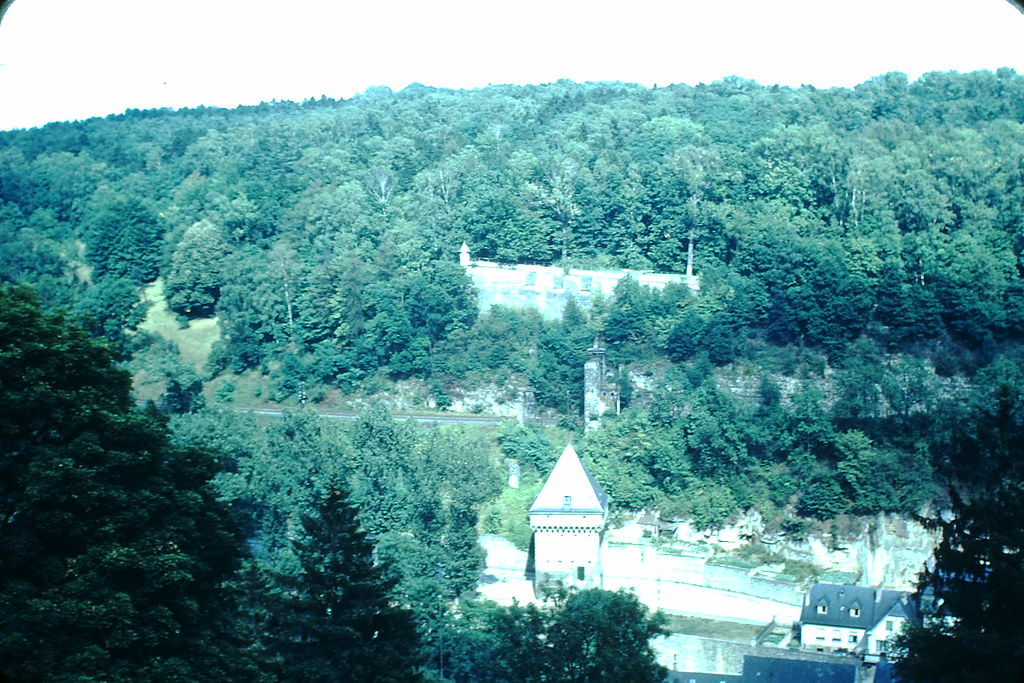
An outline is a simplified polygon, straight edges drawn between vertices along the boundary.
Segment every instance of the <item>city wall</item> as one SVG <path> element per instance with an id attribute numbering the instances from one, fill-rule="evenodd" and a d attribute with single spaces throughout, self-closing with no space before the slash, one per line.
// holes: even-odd
<path id="1" fill-rule="evenodd" d="M 619 281 L 628 276 L 637 280 L 639 284 L 660 290 L 672 283 L 686 284 L 693 292 L 698 290 L 697 277 L 678 274 L 653 273 L 631 270 L 600 271 L 520 264 L 516 265 L 477 260 L 464 265 L 477 290 L 479 310 L 483 312 L 496 305 L 537 309 L 544 318 L 559 319 L 568 300 L 573 298 L 582 309 L 590 308 L 595 297 L 610 297 Z"/>
<path id="2" fill-rule="evenodd" d="M 666 552 L 650 544 L 608 542 L 603 551 L 603 587 L 609 590 L 624 589 L 634 591 L 640 600 L 652 608 L 713 618 L 760 623 L 774 620 L 780 623 L 789 623 L 799 619 L 804 587 L 798 584 L 773 580 L 757 576 L 755 570 L 709 564 L 707 554 Z"/>

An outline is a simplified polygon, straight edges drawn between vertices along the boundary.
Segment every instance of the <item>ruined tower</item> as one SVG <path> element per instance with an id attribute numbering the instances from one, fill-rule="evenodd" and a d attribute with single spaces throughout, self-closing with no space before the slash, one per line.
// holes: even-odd
<path id="1" fill-rule="evenodd" d="M 599 338 L 595 338 L 593 347 L 589 351 L 589 357 L 584 366 L 584 412 L 583 416 L 586 430 L 590 430 L 599 426 L 601 416 L 613 410 L 616 415 L 620 413 L 620 394 L 618 385 L 610 381 L 605 360 L 605 349 L 601 346 Z"/>
<path id="2" fill-rule="evenodd" d="M 535 590 L 541 591 L 552 585 L 586 588 L 601 586 L 601 557 L 609 506 L 609 496 L 588 471 L 571 445 L 567 445 L 529 511 L 530 522 L 534 535 L 533 549 L 535 573 L 534 582 Z"/>

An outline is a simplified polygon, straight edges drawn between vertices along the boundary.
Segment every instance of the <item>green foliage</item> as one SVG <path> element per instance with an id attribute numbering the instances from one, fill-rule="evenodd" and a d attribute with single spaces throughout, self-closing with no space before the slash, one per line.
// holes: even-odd
<path id="1" fill-rule="evenodd" d="M 216 464 L 206 451 L 171 445 L 165 423 L 157 414 L 133 412 L 127 374 L 113 368 L 109 350 L 58 314 L 45 313 L 37 296 L 24 288 L 0 290 L 0 451 L 0 519 L 0 670 L 15 680 L 170 680 L 247 677 L 252 673 L 235 639 L 234 604 L 218 587 L 234 573 L 242 556 L 241 538 L 232 517 L 209 484 Z"/>
<path id="2" fill-rule="evenodd" d="M 418 679 L 417 633 L 413 614 L 407 609 L 396 605 L 390 593 L 396 581 L 387 578 L 387 567 L 376 562 L 372 545 L 360 527 L 356 511 L 342 491 L 328 484 L 326 492 L 314 498 L 311 508 L 316 512 L 301 516 L 301 532 L 293 544 L 300 571 L 296 574 L 278 573 L 273 576 L 273 602 L 265 636 L 272 666 L 283 681 L 406 681 Z"/>
<path id="3" fill-rule="evenodd" d="M 224 470 L 215 478 L 219 494 L 244 516 L 250 544 L 260 565 L 280 575 L 297 577 L 300 570 L 291 545 L 301 518 L 316 514 L 317 502 L 339 485 L 350 488 L 363 525 L 374 543 L 378 556 L 389 564 L 387 575 L 394 597 L 415 610 L 417 620 L 426 634 L 436 623 L 440 606 L 474 588 L 483 569 L 484 552 L 477 542 L 478 513 L 485 503 L 500 495 L 504 478 L 490 442 L 479 434 L 444 428 L 423 430 L 406 421 L 395 420 L 385 407 L 371 408 L 350 426 L 322 418 L 310 409 L 289 411 L 265 425 L 233 411 L 192 413 L 174 418 L 175 433 L 182 443 L 202 443 L 219 451 Z"/>
<path id="4" fill-rule="evenodd" d="M 88 224 L 87 233 L 90 248 L 88 254 L 95 267 L 95 274 L 100 277 L 126 278 L 136 285 L 141 285 L 152 281 L 158 276 L 161 257 L 163 230 L 159 218 L 153 208 L 139 198 L 111 198 L 103 197 L 93 217 Z"/>
<path id="5" fill-rule="evenodd" d="M 174 249 L 166 279 L 168 305 L 172 310 L 191 317 L 210 316 L 215 309 L 223 281 L 220 262 L 227 250 L 227 245 L 220 228 L 208 220 L 201 220 L 186 229 Z"/>
<path id="6" fill-rule="evenodd" d="M 172 309 L 186 316 L 215 316 L 222 333 L 202 379 L 223 382 L 226 374 L 259 373 L 272 388 L 260 398 L 282 401 L 373 392 L 394 380 L 421 379 L 442 406 L 464 385 L 532 386 L 539 408 L 554 410 L 571 427 L 581 412 L 582 363 L 595 332 L 604 335 L 610 367 L 621 367 L 625 399 L 631 363 L 679 363 L 672 382 L 634 393 L 635 411 L 595 440 L 592 456 L 622 505 L 682 510 L 689 494 L 708 512 L 726 500 L 819 516 L 845 511 L 916 510 L 933 493 L 932 468 L 956 419 L 955 388 L 1019 346 L 1024 322 L 1020 269 L 1024 146 L 1023 76 L 1002 70 L 969 74 L 883 75 L 852 89 L 768 88 L 738 77 L 707 85 L 657 88 L 602 83 L 491 87 L 461 92 L 420 87 L 374 91 L 340 102 L 281 103 L 237 109 L 145 112 L 0 134 L 0 280 L 34 282 L 49 303 L 92 315 L 92 332 L 112 341 L 123 358 L 150 342 L 131 331 L 141 317 L 139 286 L 162 275 Z M 560 322 L 498 306 L 479 316 L 468 276 L 454 261 L 464 239 L 477 257 L 554 265 L 682 271 L 692 253 L 700 294 L 680 285 L 653 292 L 628 277 L 585 313 L 572 304 Z M 400 509 L 421 465 L 372 470 L 382 485 L 358 481 L 360 464 L 345 462 L 356 495 L 377 488 L 364 514 L 409 525 L 417 515 Z M 780 386 L 751 399 L 749 387 L 723 393 L 762 403 L 757 415 L 695 388 L 749 371 Z M 199 407 L 197 378 L 168 364 L 166 405 L 182 412 Z M 850 442 L 856 431 L 872 444 L 864 449 Z M 827 396 L 804 396 L 816 382 Z"/>
<path id="7" fill-rule="evenodd" d="M 466 93 L 413 86 L 400 93 L 376 89 L 343 102 L 278 103 L 238 109 L 144 112 L 0 134 L 0 282 L 33 282 L 48 304 L 89 315 L 89 329 L 126 358 L 152 342 L 133 331 L 143 314 L 139 287 L 162 275 L 172 309 L 186 316 L 216 317 L 222 333 L 208 372 L 169 361 L 146 369 L 168 380 L 163 398 L 183 447 L 146 441 L 158 422 L 129 412 L 127 379 L 109 369 L 110 356 L 84 334 L 63 332 L 21 300 L 2 313 L 33 339 L 13 337 L 7 403 L 2 500 L 20 501 L 35 491 L 74 491 L 78 498 L 56 496 L 43 526 L 92 538 L 106 527 L 85 523 L 76 504 L 115 522 L 143 522 L 155 502 L 96 491 L 157 479 L 156 492 L 188 460 L 197 486 L 213 473 L 200 451 L 211 445 L 219 453 L 218 493 L 243 516 L 259 563 L 285 573 L 298 571 L 287 538 L 331 480 L 349 487 L 381 556 L 394 558 L 395 589 L 417 612 L 427 648 L 444 662 L 444 633 L 460 631 L 440 605 L 473 585 L 482 557 L 473 537 L 481 507 L 498 497 L 503 476 L 493 444 L 472 434 L 441 430 L 426 434 L 371 409 L 349 430 L 299 410 L 266 427 L 249 417 L 201 411 L 200 380 L 215 379 L 227 400 L 238 374 L 262 375 L 263 397 L 288 402 L 301 394 L 370 393 L 390 380 L 420 378 L 442 404 L 459 385 L 530 383 L 541 408 L 557 410 L 570 426 L 581 410 L 583 360 L 595 333 L 603 334 L 611 367 L 643 363 L 677 364 L 638 388 L 625 412 L 585 438 L 587 462 L 621 508 L 657 507 L 714 527 L 741 506 L 824 519 L 839 513 L 918 512 L 941 493 L 933 473 L 962 480 L 960 510 L 983 518 L 984 491 L 1016 501 L 993 429 L 952 437 L 967 407 L 993 420 L 995 402 L 983 389 L 1023 384 L 1017 374 L 1024 319 L 1020 261 L 1024 223 L 1024 76 L 1002 70 L 969 74 L 883 75 L 852 89 L 769 88 L 735 77 L 708 85 L 657 88 L 601 83 L 487 87 Z M 498 306 L 479 316 L 469 278 L 454 260 L 464 239 L 477 257 L 519 262 L 682 271 L 692 248 L 700 295 L 680 286 L 652 292 L 629 278 L 585 312 L 570 304 L 560 322 Z M 118 561 L 141 576 L 165 576 L 104 540 L 88 560 L 89 587 L 62 599 L 58 627 L 86 603 L 108 622 L 136 624 L 116 635 L 126 643 L 159 642 L 172 630 L 135 622 L 130 589 L 109 592 L 102 582 Z M 554 451 L 538 433 L 506 427 L 498 437 L 502 454 L 544 472 Z M 467 647 L 446 661 L 468 679 L 474 653 L 499 649 L 493 633 L 482 628 L 463 634 Z M 66 661 L 101 670 L 102 652 L 74 653 L 100 626 L 87 622 L 68 642 Z M 63 566 L 55 544 L 32 563 L 33 581 L 49 581 Z M 528 644 L 547 618 L 537 611 L 501 628 Z M 153 550 L 170 579 L 191 573 L 191 544 L 182 557 L 166 557 Z M 986 532 L 950 531 L 967 552 Z M 973 643 L 969 625 L 935 641 Z M 192 654 L 166 663 L 187 679 Z M 125 644 L 125 668 L 148 650 Z M 40 451 L 24 447 L 39 435 L 56 440 Z M 167 532 L 188 535 L 185 525 L 167 522 Z M 211 578 L 231 562 L 211 559 Z M 200 502 L 176 501 L 190 515 Z"/>
<path id="8" fill-rule="evenodd" d="M 633 594 L 592 589 L 568 594 L 549 607 L 523 606 L 463 605 L 461 614 L 450 622 L 449 652 L 441 670 L 457 681 L 512 682 L 564 681 L 568 682 L 601 681 L 661 681 L 665 674 L 664 668 L 657 665 L 649 640 L 664 633 L 661 613 L 652 616 Z"/>
<path id="9" fill-rule="evenodd" d="M 437 582 L 431 601 L 440 593 L 447 598 L 459 595 L 473 588 L 483 567 L 483 552 L 476 541 L 477 515 L 483 503 L 496 497 L 501 490 L 503 479 L 498 463 L 483 441 L 455 431 L 434 430 L 419 434 L 409 422 L 396 422 L 386 408 L 376 406 L 358 419 L 352 429 L 352 443 L 360 464 L 352 477 L 354 499 L 358 501 L 368 532 L 383 537 L 387 534 L 407 534 L 410 543 L 391 543 L 390 547 L 401 549 L 413 543 L 420 557 L 417 562 L 426 561 L 430 567 L 429 573 Z M 413 553 L 403 552 L 402 557 L 393 557 L 404 578 L 400 588 L 409 594 L 422 592 L 408 586 L 423 577 L 413 568 L 400 560 L 412 558 Z"/>
<path id="10" fill-rule="evenodd" d="M 882 76 L 849 91 L 767 88 L 736 78 L 707 86 L 648 89 L 618 84 L 557 84 L 541 87 L 493 87 L 465 93 L 418 87 L 380 97 L 214 111 L 155 112 L 4 133 L 2 220 L 8 278 L 30 279 L 57 296 L 76 298 L 67 276 L 88 279 L 79 269 L 82 244 L 97 279 L 115 277 L 141 284 L 163 272 L 172 308 L 189 316 L 216 313 L 228 333 L 223 362 L 235 369 L 258 368 L 292 342 L 326 382 L 351 386 L 381 368 L 392 377 L 424 376 L 462 361 L 463 346 L 445 343 L 464 332 L 477 342 L 469 283 L 454 262 L 454 251 L 464 238 L 480 257 L 571 266 L 576 262 L 681 271 L 691 245 L 708 302 L 695 318 L 625 280 L 602 321 L 611 353 L 664 348 L 678 361 L 693 357 L 695 339 L 717 366 L 747 355 L 750 340 L 813 346 L 835 359 L 864 334 L 889 348 L 930 353 L 923 345 L 951 341 L 976 353 L 1017 335 L 1019 202 L 1024 192 L 1015 172 L 1024 153 L 1021 108 L 1008 104 L 1024 77 L 1003 71 L 926 75 L 913 84 L 898 74 Z M 542 399 L 565 410 L 565 393 L 550 388 Z"/>
<path id="11" fill-rule="evenodd" d="M 1024 489 L 1020 454 L 1024 445 L 1024 403 L 1020 388 L 1020 367 L 999 364 L 989 370 L 990 384 L 974 398 L 971 415 L 962 425 L 942 471 L 950 480 L 953 516 L 947 520 L 936 520 L 944 535 L 935 553 L 934 568 L 924 573 L 920 588 L 931 592 L 935 608 L 923 625 L 912 629 L 899 640 L 903 655 L 897 664 L 902 676 L 912 681 L 967 681 L 1018 680 L 1024 673 L 1024 641 L 1017 620 L 1024 603 L 1024 570 L 1019 558 L 1024 541 L 1020 520 L 1024 510 Z"/>

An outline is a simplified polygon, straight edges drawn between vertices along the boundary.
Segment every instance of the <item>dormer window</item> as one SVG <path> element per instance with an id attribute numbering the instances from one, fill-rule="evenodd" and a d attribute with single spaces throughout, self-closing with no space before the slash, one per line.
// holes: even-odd
<path id="1" fill-rule="evenodd" d="M 853 618 L 858 618 L 861 613 L 859 606 L 851 606 L 850 611 L 850 616 Z"/>
<path id="2" fill-rule="evenodd" d="M 572 496 L 570 495 L 567 495 L 563 496 L 563 508 L 567 509 L 571 507 L 572 503 Z"/>
<path id="3" fill-rule="evenodd" d="M 823 615 L 828 613 L 828 608 L 826 603 L 822 602 L 817 604 L 817 614 Z"/>

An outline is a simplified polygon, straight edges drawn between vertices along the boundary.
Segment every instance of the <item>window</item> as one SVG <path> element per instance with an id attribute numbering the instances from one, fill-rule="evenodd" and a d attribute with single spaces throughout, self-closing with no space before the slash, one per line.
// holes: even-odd
<path id="1" fill-rule="evenodd" d="M 582 582 L 585 578 L 585 567 L 581 566 L 577 567 L 577 580 Z"/>
<path id="2" fill-rule="evenodd" d="M 828 612 L 827 603 L 826 605 L 823 601 L 822 603 L 818 603 L 817 608 L 817 613 L 820 614 L 827 614 Z"/>
<path id="3" fill-rule="evenodd" d="M 855 606 L 854 606 L 850 608 L 850 616 L 853 618 L 857 618 L 859 617 L 861 612 L 859 607 Z"/>
<path id="4" fill-rule="evenodd" d="M 885 629 L 887 633 L 892 633 L 894 629 L 894 624 L 892 620 L 888 618 L 885 622 Z"/>
<path id="5" fill-rule="evenodd" d="M 855 643 L 859 640 L 855 634 L 849 634 L 848 638 L 848 642 L 851 643 Z"/>
<path id="6" fill-rule="evenodd" d="M 572 496 L 570 495 L 566 495 L 564 496 L 563 497 L 563 508 L 570 508 L 572 504 Z"/>

